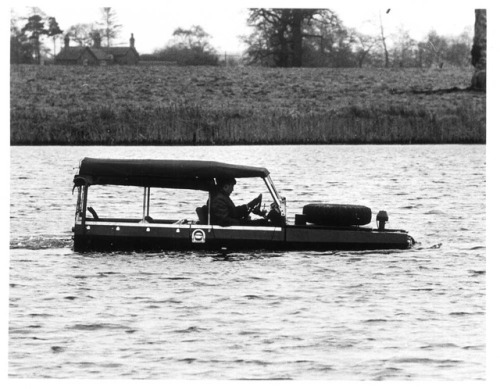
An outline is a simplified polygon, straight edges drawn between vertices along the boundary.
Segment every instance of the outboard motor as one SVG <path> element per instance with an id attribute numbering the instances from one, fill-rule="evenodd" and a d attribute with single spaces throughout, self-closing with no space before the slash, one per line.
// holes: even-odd
<path id="1" fill-rule="evenodd" d="M 377 224 L 379 230 L 384 230 L 385 228 L 385 223 L 388 222 L 389 218 L 388 217 L 388 213 L 385 211 L 379 211 L 376 218 Z"/>

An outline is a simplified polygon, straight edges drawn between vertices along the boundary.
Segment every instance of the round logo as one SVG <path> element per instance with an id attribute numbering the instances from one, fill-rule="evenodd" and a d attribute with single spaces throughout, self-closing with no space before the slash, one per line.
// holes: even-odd
<path id="1" fill-rule="evenodd" d="M 197 229 L 192 232 L 192 243 L 205 243 L 206 236 L 204 231 L 200 229 Z"/>

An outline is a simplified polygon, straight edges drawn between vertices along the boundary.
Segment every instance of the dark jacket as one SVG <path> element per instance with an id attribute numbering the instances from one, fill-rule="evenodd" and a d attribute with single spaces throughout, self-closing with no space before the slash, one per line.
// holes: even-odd
<path id="1" fill-rule="evenodd" d="M 246 205 L 236 206 L 227 194 L 219 190 L 211 194 L 210 209 L 211 223 L 223 226 L 238 225 L 243 224 L 243 220 L 248 216 L 248 210 Z"/>

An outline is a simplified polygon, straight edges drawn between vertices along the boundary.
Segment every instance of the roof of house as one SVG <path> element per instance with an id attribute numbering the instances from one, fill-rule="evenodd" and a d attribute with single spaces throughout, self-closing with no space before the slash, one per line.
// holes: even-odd
<path id="1" fill-rule="evenodd" d="M 84 51 L 90 49 L 87 47 L 64 47 L 59 54 L 55 57 L 59 60 L 78 60 L 81 56 Z M 90 51 L 91 54 L 95 56 L 95 54 Z"/>
<path id="2" fill-rule="evenodd" d="M 114 57 L 118 57 L 127 55 L 129 51 L 133 51 L 131 52 L 138 57 L 139 55 L 135 48 L 131 47 L 104 47 L 98 48 L 90 47 L 78 46 L 76 47 L 66 47 L 61 50 L 61 52 L 55 57 L 59 60 L 73 60 L 75 61 L 79 59 L 85 50 L 88 50 L 96 59 L 100 61 L 105 60 L 112 61 Z"/>
<path id="3" fill-rule="evenodd" d="M 98 60 L 113 60 L 113 55 L 110 53 L 109 53 L 101 48 L 90 48 L 90 51 L 95 55 Z"/>
<path id="4" fill-rule="evenodd" d="M 102 47 L 99 49 L 105 52 L 114 56 L 123 56 L 127 55 L 129 51 L 132 51 L 135 55 L 140 56 L 134 47 Z"/>

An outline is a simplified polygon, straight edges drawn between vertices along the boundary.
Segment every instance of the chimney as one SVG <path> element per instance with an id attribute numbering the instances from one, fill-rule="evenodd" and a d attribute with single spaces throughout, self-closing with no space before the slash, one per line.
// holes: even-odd
<path id="1" fill-rule="evenodd" d="M 66 34 L 64 38 L 64 47 L 66 48 L 70 47 L 69 46 L 70 39 L 69 34 Z"/>
<path id="2" fill-rule="evenodd" d="M 135 47 L 135 39 L 133 33 L 131 35 L 130 41 L 129 39 L 130 43 L 130 47 L 133 48 Z"/>
<path id="3" fill-rule="evenodd" d="M 96 32 L 93 37 L 94 39 L 94 48 L 101 48 L 101 37 L 99 33 L 100 32 Z"/>

